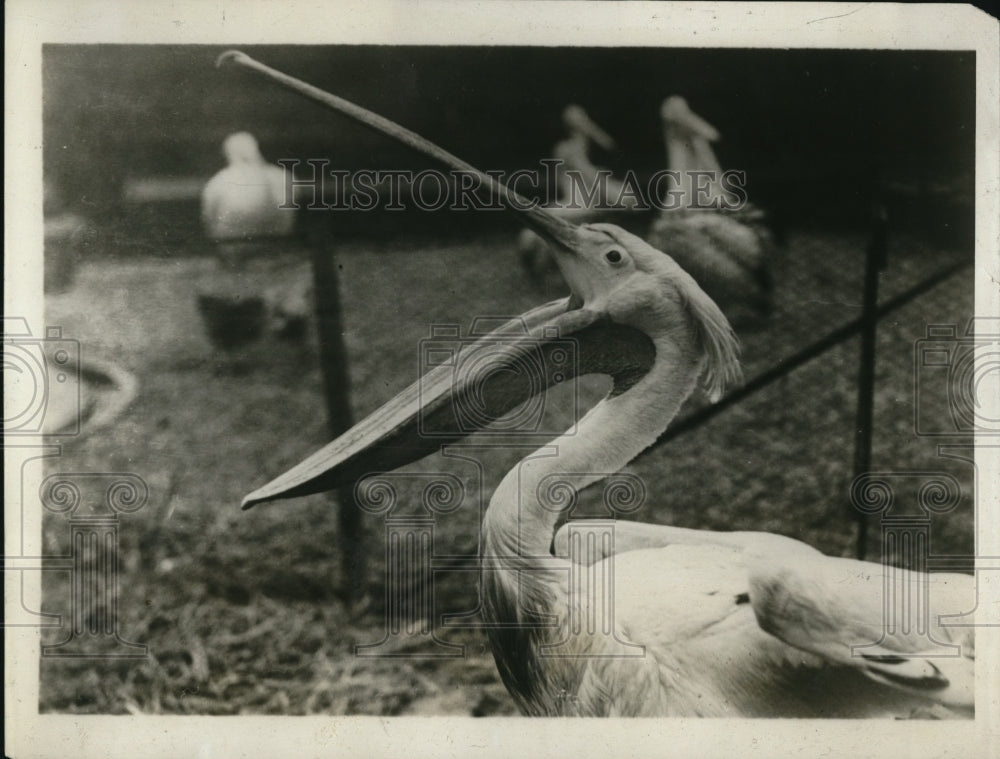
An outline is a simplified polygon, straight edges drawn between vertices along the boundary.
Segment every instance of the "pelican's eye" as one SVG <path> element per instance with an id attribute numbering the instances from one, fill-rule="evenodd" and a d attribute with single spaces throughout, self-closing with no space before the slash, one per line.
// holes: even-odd
<path id="1" fill-rule="evenodd" d="M 622 253 L 618 249 L 613 249 L 605 252 L 605 257 L 608 262 L 614 264 L 620 263 L 623 259 Z"/>

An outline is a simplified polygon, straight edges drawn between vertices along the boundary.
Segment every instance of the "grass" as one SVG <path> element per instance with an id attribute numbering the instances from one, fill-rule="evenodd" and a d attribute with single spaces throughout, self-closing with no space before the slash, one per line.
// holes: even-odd
<path id="1" fill-rule="evenodd" d="M 148 645 L 146 660 L 42 659 L 40 708 L 51 713 L 514 714 L 514 706 L 499 680 L 481 630 L 436 628 L 438 639 L 465 647 L 462 658 L 426 658 L 434 647 L 425 635 L 397 641 L 395 658 L 356 658 L 354 644 L 377 642 L 385 625 L 383 520 L 365 515 L 364 547 L 370 557 L 368 585 L 353 611 L 342 601 L 334 501 L 324 494 L 239 512 L 240 497 L 314 451 L 327 437 L 313 334 L 301 346 L 264 338 L 237 358 L 216 355 L 206 340 L 195 305 L 195 292 L 213 278 L 213 262 L 197 257 L 87 260 L 70 292 L 47 298 L 47 322 L 82 342 L 83 353 L 115 362 L 138 375 L 140 395 L 116 425 L 67 445 L 57 465 L 63 471 L 136 472 L 149 483 L 147 506 L 120 521 L 119 631 L 124 639 Z M 855 537 L 849 503 L 858 347 L 851 339 L 697 429 L 642 456 L 630 466 L 654 495 L 633 518 L 708 529 L 761 529 L 798 537 L 833 555 L 850 555 Z M 339 265 L 355 419 L 360 419 L 418 376 L 418 346 L 432 323 L 468 324 L 473 316 L 517 314 L 557 293 L 553 284 L 533 285 L 516 266 L 512 236 L 463 243 L 411 246 L 382 243 L 331 244 Z M 879 327 L 873 470 L 951 471 L 964 486 L 958 508 L 934 519 L 932 549 L 938 553 L 972 553 L 972 468 L 937 456 L 936 441 L 913 434 L 913 347 L 929 323 L 963 323 L 973 312 L 971 270 L 966 270 L 885 319 Z M 745 372 L 750 377 L 859 313 L 865 235 L 797 230 L 775 264 L 777 310 L 767 326 L 743 334 Z M 897 235 L 882 285 L 887 298 L 958 255 L 948 248 Z M 457 473 L 467 487 L 491 488 L 521 453 L 493 451 L 483 456 L 483 476 L 437 454 L 406 469 L 414 477 L 440 469 Z M 472 499 L 436 525 L 436 554 L 474 553 L 480 512 Z M 436 580 L 435 612 L 468 612 L 476 607 L 475 577 L 467 572 L 443 572 Z M 68 614 L 68 573 L 45 573 L 44 611 Z M 49 553 L 68 552 L 68 527 L 62 519 L 46 515 L 43 539 Z M 564 391 L 547 402 L 545 425 L 567 424 L 574 406 Z M 596 400 L 606 385 L 589 377 L 580 384 L 581 407 Z M 579 514 L 598 508 L 594 494 L 584 495 Z M 900 490 L 899 504 L 912 503 L 913 497 L 909 483 Z M 45 631 L 43 643 L 60 641 L 65 631 Z M 948 413 L 942 393 L 936 413 Z"/>

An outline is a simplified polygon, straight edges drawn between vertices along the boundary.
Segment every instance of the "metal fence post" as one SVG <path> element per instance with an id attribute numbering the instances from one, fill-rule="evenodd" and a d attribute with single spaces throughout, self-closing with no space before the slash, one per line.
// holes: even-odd
<path id="1" fill-rule="evenodd" d="M 853 474 L 855 479 L 870 471 L 872 438 L 874 385 L 875 381 L 876 338 L 878 319 L 878 289 L 880 272 L 887 266 L 887 212 L 882 202 L 876 202 L 873 213 L 871 237 L 866 252 L 866 262 L 861 323 L 861 337 L 855 434 L 855 449 Z M 857 521 L 856 555 L 858 559 L 866 559 L 868 522 L 865 512 L 854 510 Z"/>
<path id="2" fill-rule="evenodd" d="M 339 295 L 339 280 L 334 256 L 325 243 L 315 235 L 310 240 L 320 366 L 323 379 L 323 389 L 331 438 L 335 438 L 353 426 L 349 397 L 348 357 L 343 337 L 343 323 Z M 359 509 L 355 505 L 353 483 L 337 489 L 339 537 L 344 597 L 350 605 L 363 594 L 366 575 L 365 553 L 362 544 L 362 528 Z"/>

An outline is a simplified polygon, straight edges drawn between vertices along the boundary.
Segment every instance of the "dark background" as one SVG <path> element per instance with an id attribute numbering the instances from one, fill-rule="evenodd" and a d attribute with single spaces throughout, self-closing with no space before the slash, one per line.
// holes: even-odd
<path id="1" fill-rule="evenodd" d="M 975 101 L 974 52 L 712 49 L 322 46 L 249 46 L 241 49 L 265 63 L 392 118 L 483 169 L 536 168 L 562 134 L 560 114 L 566 103 L 580 103 L 620 146 L 611 154 L 595 148 L 594 161 L 620 173 L 630 168 L 642 178 L 665 166 L 658 106 L 667 95 L 678 94 L 724 135 L 716 149 L 723 167 L 746 170 L 751 201 L 766 207 L 780 223 L 845 228 L 865 224 L 875 180 L 908 187 L 896 216 L 926 216 L 926 206 L 964 202 L 970 226 L 974 144 Z M 132 241 L 182 242 L 200 233 L 196 225 L 179 222 L 191 213 L 190 203 L 155 211 L 123 207 L 120 190 L 125 179 L 164 175 L 209 176 L 222 165 L 220 142 L 231 131 L 248 130 L 258 136 L 265 158 L 328 158 L 335 168 L 429 168 L 428 160 L 246 71 L 213 67 L 222 46 L 48 45 L 44 54 L 45 171 L 73 209 L 115 225 Z M 371 214 L 324 213 L 342 236 L 449 234 L 509 223 L 505 215 L 413 212 L 382 213 L 384 223 L 373 224 Z"/>

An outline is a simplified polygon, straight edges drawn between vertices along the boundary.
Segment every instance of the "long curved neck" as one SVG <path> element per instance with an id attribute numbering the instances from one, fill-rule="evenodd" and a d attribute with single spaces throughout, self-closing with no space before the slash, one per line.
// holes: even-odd
<path id="1" fill-rule="evenodd" d="M 664 125 L 664 137 L 667 155 L 668 169 L 681 173 L 679 189 L 682 193 L 681 202 L 683 208 L 690 208 L 695 200 L 693 183 L 690 171 L 711 172 L 715 175 L 708 180 L 708 198 L 713 199 L 721 195 L 720 184 L 721 167 L 708 140 L 703 136 L 695 134 L 667 121 Z"/>
<path id="2" fill-rule="evenodd" d="M 590 139 L 581 132 L 573 131 L 570 136 L 556 145 L 553 152 L 554 156 L 559 162 L 556 167 L 557 187 L 560 201 L 567 201 L 572 195 L 572 183 L 566 171 L 575 171 L 587 186 L 591 185 L 597 177 L 597 169 L 590 160 L 589 155 Z"/>
<path id="3" fill-rule="evenodd" d="M 668 122 L 664 122 L 664 138 L 666 150 L 668 170 L 680 173 L 678 189 L 681 193 L 680 200 L 682 208 L 689 208 L 693 199 L 693 189 L 689 172 L 697 167 L 694 164 L 694 151 L 689 134 L 677 126 Z"/>
<path id="4" fill-rule="evenodd" d="M 566 475 L 564 482 L 578 490 L 619 471 L 662 434 L 693 390 L 699 373 L 697 362 L 671 342 L 656 343 L 657 356 L 651 371 L 627 392 L 605 398 L 582 418 L 573 434 L 564 434 L 521 462 L 505 476 L 493 495 L 484 523 L 487 552 L 496 555 L 529 557 L 547 555 L 561 512 L 548 503 L 543 506 L 540 492 L 546 478 Z"/>
<path id="5" fill-rule="evenodd" d="M 669 122 L 664 122 L 663 131 L 667 162 L 667 168 L 676 171 L 685 171 L 688 167 L 689 153 L 687 145 L 681 130 Z"/>

